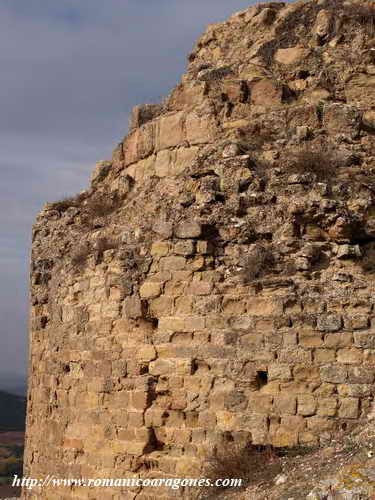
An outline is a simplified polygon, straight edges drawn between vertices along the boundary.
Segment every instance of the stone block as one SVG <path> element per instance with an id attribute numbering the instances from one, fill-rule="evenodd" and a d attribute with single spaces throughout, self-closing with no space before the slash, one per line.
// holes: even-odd
<path id="1" fill-rule="evenodd" d="M 342 326 L 342 318 L 340 315 L 336 314 L 325 314 L 318 316 L 317 323 L 317 328 L 319 331 L 326 332 L 334 332 L 340 330 Z"/>
<path id="2" fill-rule="evenodd" d="M 283 308 L 282 301 L 277 299 L 258 297 L 252 297 L 248 299 L 247 308 L 247 314 L 255 316 L 272 316 L 281 315 L 283 312 Z"/>
<path id="3" fill-rule="evenodd" d="M 162 257 L 160 261 L 160 266 L 162 270 L 165 270 L 176 271 L 185 269 L 186 264 L 186 260 L 185 257 L 179 256 L 172 256 L 168 257 Z"/>
<path id="4" fill-rule="evenodd" d="M 189 286 L 187 290 L 187 294 L 192 295 L 209 295 L 212 293 L 213 289 L 213 285 L 211 282 L 205 281 L 192 281 Z"/>
<path id="5" fill-rule="evenodd" d="M 248 127 L 250 124 L 250 120 L 241 119 L 240 120 L 236 120 L 228 121 L 223 122 L 222 126 L 224 130 L 231 129 L 239 129 Z M 256 101 L 260 99 L 261 95 L 261 91 L 259 90 L 258 94 L 259 94 L 255 99 Z"/>
<path id="6" fill-rule="evenodd" d="M 180 241 L 175 244 L 174 248 L 174 252 L 178 255 L 182 255 L 186 256 L 193 255 L 195 252 L 195 241 L 191 240 L 186 240 L 184 241 Z"/>
<path id="7" fill-rule="evenodd" d="M 352 384 L 372 384 L 374 381 L 375 375 L 373 371 L 370 367 L 366 366 L 348 366 L 348 382 Z"/>
<path id="8" fill-rule="evenodd" d="M 131 296 L 125 298 L 123 306 L 123 311 L 126 317 L 130 318 L 135 319 L 142 317 L 143 312 L 142 309 L 142 304 L 140 299 L 136 296 Z"/>
<path id="9" fill-rule="evenodd" d="M 141 298 L 145 299 L 149 299 L 156 298 L 161 294 L 161 283 L 155 282 L 146 282 L 141 285 L 140 290 L 140 294 Z"/>
<path id="10" fill-rule="evenodd" d="M 139 410 L 141 410 L 146 409 L 149 403 L 150 398 L 150 394 L 148 392 L 144 391 L 133 391 L 131 394 L 131 405 L 134 409 Z"/>
<path id="11" fill-rule="evenodd" d="M 133 132 L 127 136 L 123 144 L 123 148 L 125 167 L 135 162 L 139 159 L 138 154 L 138 143 L 140 131 L 138 129 Z"/>
<path id="12" fill-rule="evenodd" d="M 160 427 L 164 425 L 167 417 L 167 413 L 166 410 L 158 408 L 149 408 L 145 411 L 144 418 L 146 427 Z"/>
<path id="13" fill-rule="evenodd" d="M 175 300 L 175 313 L 178 315 L 187 315 L 192 313 L 193 309 L 194 297 L 192 296 L 180 296 L 182 297 L 177 297 Z"/>
<path id="14" fill-rule="evenodd" d="M 305 446 L 314 446 L 318 445 L 318 438 L 315 433 L 313 433 L 309 431 L 304 431 L 299 433 L 298 440 L 300 445 Z"/>
<path id="15" fill-rule="evenodd" d="M 287 332 L 283 332 L 283 345 L 287 348 L 298 345 L 297 344 L 297 332 L 291 331 L 285 331 Z"/>
<path id="16" fill-rule="evenodd" d="M 231 391 L 225 394 L 224 395 L 224 408 L 231 411 L 241 411 L 246 409 L 248 404 L 248 400 L 244 393 L 240 391 Z"/>
<path id="17" fill-rule="evenodd" d="M 331 349 L 326 349 L 322 348 L 322 349 L 319 348 L 314 350 L 314 362 L 317 364 L 324 364 L 332 362 L 334 362 L 336 358 L 336 354 L 335 350 Z"/>
<path id="18" fill-rule="evenodd" d="M 320 373 L 322 381 L 337 384 L 344 383 L 347 379 L 348 371 L 346 366 L 338 365 L 325 365 L 320 368 Z"/>
<path id="19" fill-rule="evenodd" d="M 359 245 L 352 245 L 345 244 L 341 245 L 338 245 L 337 252 L 337 258 L 342 260 L 347 259 L 360 258 L 362 255 Z"/>
<path id="20" fill-rule="evenodd" d="M 296 47 L 291 47 L 283 49 L 278 49 L 274 57 L 275 61 L 281 64 L 288 65 L 296 64 L 300 62 L 308 56 L 310 52 L 310 50 L 300 46 L 294 46 Z"/>
<path id="21" fill-rule="evenodd" d="M 236 414 L 232 412 L 228 411 L 217 411 L 216 416 L 217 414 L 217 425 L 220 430 L 225 431 L 233 431 L 236 427 Z"/>
<path id="22" fill-rule="evenodd" d="M 209 411 L 203 411 L 199 412 L 199 416 L 198 419 L 200 427 L 208 429 L 215 429 L 217 424 L 217 421 L 216 412 L 211 411 L 207 410 Z"/>
<path id="23" fill-rule="evenodd" d="M 194 145 L 208 143 L 212 141 L 215 128 L 216 128 L 214 119 L 209 116 L 202 117 L 198 116 L 195 112 L 190 112 L 186 117 L 185 128 L 186 126 L 186 139 L 190 145 Z"/>
<path id="24" fill-rule="evenodd" d="M 353 347 L 354 348 L 349 348 L 339 349 L 337 353 L 337 359 L 339 363 L 352 364 L 357 364 L 362 362 L 363 358 L 363 351 L 360 349 Z"/>
<path id="25" fill-rule="evenodd" d="M 157 129 L 156 150 L 159 151 L 177 146 L 183 143 L 185 139 L 184 128 L 184 112 L 180 112 L 164 116 L 158 120 L 157 125 Z"/>
<path id="26" fill-rule="evenodd" d="M 185 321 L 183 318 L 171 317 L 164 317 L 159 320 L 159 330 L 166 330 L 172 332 L 184 331 L 185 327 Z"/>
<path id="27" fill-rule="evenodd" d="M 188 148 L 178 148 L 174 153 L 173 161 L 171 165 L 171 175 L 177 175 L 182 173 L 191 166 L 199 151 L 199 147 L 196 146 L 192 146 Z"/>
<path id="28" fill-rule="evenodd" d="M 243 315 L 246 311 L 246 307 L 247 305 L 245 300 L 240 296 L 232 296 L 224 295 L 222 303 L 222 311 L 224 314 L 239 315 Z"/>
<path id="29" fill-rule="evenodd" d="M 129 123 L 129 129 L 132 130 L 140 127 L 147 122 L 151 121 L 159 115 L 162 111 L 162 105 L 158 104 L 141 104 L 143 105 L 138 105 L 133 108 L 130 116 Z"/>
<path id="30" fill-rule="evenodd" d="M 189 282 L 182 281 L 178 280 L 172 280 L 168 282 L 167 282 L 164 287 L 164 292 L 166 296 L 177 297 L 181 296 L 184 294 Z"/>
<path id="31" fill-rule="evenodd" d="M 333 103 L 331 104 L 326 104 L 324 107 L 323 123 L 325 128 L 332 134 L 343 133 L 347 133 L 358 129 L 360 122 L 360 112 L 353 106 L 340 103 Z"/>
<path id="32" fill-rule="evenodd" d="M 323 343 L 322 335 L 317 332 L 311 331 L 307 331 L 301 330 L 299 334 L 299 345 L 304 348 L 311 348 L 309 349 L 322 347 Z"/>
<path id="33" fill-rule="evenodd" d="M 168 242 L 164 241 L 153 242 L 151 249 L 151 255 L 155 257 L 163 257 L 168 255 L 170 249 L 170 245 Z"/>
<path id="34" fill-rule="evenodd" d="M 192 375 L 193 371 L 193 363 L 191 359 L 177 359 L 175 362 L 176 370 L 176 374 L 181 376 Z"/>
<path id="35" fill-rule="evenodd" d="M 149 365 L 149 372 L 151 375 L 160 376 L 171 375 L 175 373 L 175 363 L 173 360 L 163 359 L 158 359 L 154 361 L 152 361 Z"/>
<path id="36" fill-rule="evenodd" d="M 289 365 L 276 363 L 273 363 L 268 366 L 268 380 L 276 380 L 287 381 L 291 380 L 291 369 Z"/>
<path id="37" fill-rule="evenodd" d="M 155 359 L 156 357 L 156 351 L 154 346 L 152 345 L 142 345 L 136 348 L 136 358 L 140 361 L 149 362 Z"/>
<path id="38" fill-rule="evenodd" d="M 171 172 L 171 154 L 169 150 L 161 150 L 156 156 L 156 157 L 154 165 L 155 175 L 158 177 L 169 177 Z"/>
<path id="39" fill-rule="evenodd" d="M 287 110 L 287 121 L 289 129 L 295 129 L 302 126 L 307 126 L 313 129 L 319 128 L 320 126 L 318 115 L 316 111 L 316 106 L 312 105 L 306 105 L 302 106 L 294 106 L 288 109 Z"/>
<path id="40" fill-rule="evenodd" d="M 338 416 L 341 418 L 355 419 L 358 418 L 359 410 L 359 400 L 356 398 L 340 398 L 339 401 L 339 409 Z"/>
<path id="41" fill-rule="evenodd" d="M 311 363 L 312 357 L 311 351 L 300 348 L 290 348 L 288 349 L 282 348 L 279 354 L 279 358 L 280 362 L 285 363 L 297 364 L 304 363 Z"/>
<path id="42" fill-rule="evenodd" d="M 296 397 L 294 396 L 281 394 L 274 396 L 273 405 L 273 409 L 275 413 L 282 415 L 296 415 Z"/>
<path id="43" fill-rule="evenodd" d="M 314 395 L 317 397 L 327 397 L 331 396 L 336 393 L 336 385 L 328 383 L 323 383 L 314 391 Z"/>
<path id="44" fill-rule="evenodd" d="M 321 433 L 327 431 L 333 430 L 335 425 L 335 421 L 332 419 L 322 417 L 318 416 L 311 416 L 313 417 L 308 417 L 306 420 L 308 429 L 316 432 Z"/>
<path id="45" fill-rule="evenodd" d="M 362 122 L 365 127 L 370 130 L 375 131 L 375 112 L 374 110 L 370 110 L 365 112 L 362 117 Z"/>
<path id="46" fill-rule="evenodd" d="M 271 435 L 271 444 L 276 447 L 292 447 L 298 445 L 298 432 L 295 430 L 288 427 L 281 426 Z"/>
<path id="47" fill-rule="evenodd" d="M 261 394 L 256 392 L 252 392 L 248 394 L 248 411 L 255 414 L 269 414 L 272 409 L 273 397 L 269 394 Z"/>
<path id="48" fill-rule="evenodd" d="M 159 221 L 154 224 L 153 229 L 154 232 L 164 239 L 168 239 L 172 237 L 173 231 L 173 227 L 172 223 L 164 221 Z"/>
<path id="49" fill-rule="evenodd" d="M 341 384 L 337 386 L 337 390 L 341 398 L 342 397 L 368 397 L 373 396 L 374 392 L 374 388 L 373 388 L 372 384 Z"/>
<path id="50" fill-rule="evenodd" d="M 294 366 L 293 371 L 293 376 L 296 381 L 316 382 L 320 380 L 319 368 L 317 366 L 301 364 L 299 365 Z"/>
<path id="51" fill-rule="evenodd" d="M 337 399 L 332 397 L 328 398 L 322 398 L 318 400 L 318 406 L 317 415 L 323 417 L 333 417 L 336 415 L 337 409 Z"/>
<path id="52" fill-rule="evenodd" d="M 154 123 L 148 123 L 144 125 L 139 129 L 137 148 L 137 154 L 138 158 L 144 158 L 152 154 L 154 150 L 155 144 L 155 140 L 156 128 Z"/>
<path id="53" fill-rule="evenodd" d="M 374 349 L 375 347 L 375 332 L 370 331 L 368 332 L 354 332 L 354 346 L 360 348 L 367 348 Z"/>
<path id="54" fill-rule="evenodd" d="M 250 431 L 252 436 L 252 444 L 264 444 L 266 441 L 268 433 L 268 419 L 267 415 L 259 414 L 249 414 L 245 412 L 236 414 L 231 413 L 230 415 L 235 415 L 235 425 L 234 429 L 246 431 Z"/>
<path id="55" fill-rule="evenodd" d="M 330 333 L 326 335 L 325 334 L 324 345 L 329 348 L 346 347 L 351 345 L 352 343 L 352 337 L 353 337 L 352 333 L 348 332 L 342 332 L 340 333 Z"/>
<path id="56" fill-rule="evenodd" d="M 184 329 L 187 331 L 193 332 L 195 331 L 204 329 L 206 325 L 205 324 L 205 318 L 200 316 L 189 316 L 185 318 L 184 319 Z"/>
<path id="57" fill-rule="evenodd" d="M 177 238 L 186 239 L 195 238 L 199 238 L 201 234 L 202 230 L 201 226 L 198 222 L 192 221 L 188 222 L 185 222 L 178 225 L 175 231 L 175 234 Z"/>
<path id="58" fill-rule="evenodd" d="M 306 395 L 298 395 L 297 398 L 297 413 L 298 415 L 307 416 L 311 416 L 315 414 L 317 405 L 316 399 L 312 395 L 308 394 L 304 394 Z"/>
<path id="59" fill-rule="evenodd" d="M 251 103 L 256 106 L 262 106 L 268 108 L 282 105 L 282 96 L 283 92 L 281 87 L 277 85 L 274 81 L 270 79 L 264 78 L 252 84 L 251 89 Z M 241 124 L 241 127 L 246 126 L 245 124 Z M 241 122 L 245 122 L 245 120 L 241 120 Z"/>
<path id="60" fill-rule="evenodd" d="M 170 316 L 173 312 L 173 297 L 166 296 L 162 296 L 149 301 L 149 306 L 151 314 L 158 317 L 163 316 Z"/>
<path id="61" fill-rule="evenodd" d="M 304 418 L 301 416 L 296 415 L 298 416 L 285 416 L 281 418 L 281 427 L 283 427 L 287 429 L 293 429 L 291 430 L 296 431 L 300 432 L 304 430 L 306 426 L 306 422 Z"/>
<path id="62" fill-rule="evenodd" d="M 253 352 L 252 355 L 261 355 L 261 351 L 260 351 L 263 346 L 264 342 L 264 336 L 259 332 L 252 332 L 254 333 L 250 333 L 243 335 L 239 338 L 239 342 L 242 346 L 249 347 L 260 350 L 258 351 L 260 352 Z"/>

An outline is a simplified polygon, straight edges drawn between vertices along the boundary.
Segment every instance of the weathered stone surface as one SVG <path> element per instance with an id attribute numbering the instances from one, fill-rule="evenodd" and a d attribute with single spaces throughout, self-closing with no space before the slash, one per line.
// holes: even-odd
<path id="1" fill-rule="evenodd" d="M 186 131 L 186 139 L 190 145 L 204 144 L 212 141 L 213 135 L 214 122 L 210 117 L 206 117 L 202 118 L 193 112 L 187 115 L 185 123 Z"/>
<path id="2" fill-rule="evenodd" d="M 201 234 L 202 229 L 200 224 L 192 221 L 193 222 L 188 222 L 181 224 L 176 228 L 175 233 L 178 238 L 198 238 Z"/>
<path id="3" fill-rule="evenodd" d="M 264 79 L 257 82 L 252 86 L 251 91 L 251 100 L 253 105 L 260 106 L 269 107 L 280 106 L 282 103 L 282 88 L 277 86 L 276 82 L 269 79 Z"/>
<path id="4" fill-rule="evenodd" d="M 364 125 L 372 130 L 375 130 L 375 111 L 368 111 L 364 113 L 362 117 L 362 122 Z"/>
<path id="5" fill-rule="evenodd" d="M 264 4 L 243 11 L 226 22 L 211 26 L 192 51 L 185 76 L 162 105 L 144 105 L 134 109 L 130 133 L 114 151 L 112 160 L 95 169 L 90 188 L 75 198 L 45 205 L 34 226 L 31 274 L 31 340 L 29 406 L 25 475 L 32 477 L 79 475 L 115 477 L 183 475 L 205 477 L 205 467 L 215 450 L 226 452 L 229 443 L 289 446 L 325 444 L 339 432 L 367 419 L 374 396 L 375 339 L 374 331 L 374 211 L 373 43 L 363 19 L 345 16 L 351 2 L 314 1 Z M 175 495 L 169 490 L 123 492 L 93 488 L 68 492 L 75 497 L 117 500 L 122 496 L 169 500 Z M 39 500 L 59 500 L 69 493 L 42 492 Z M 273 498 L 300 498 L 298 491 L 286 494 L 280 489 Z M 33 494 L 25 490 L 24 499 L 31 500 Z"/>
<path id="6" fill-rule="evenodd" d="M 318 318 L 317 327 L 320 331 L 332 332 L 336 331 L 340 329 L 342 325 L 342 319 L 340 315 L 334 314 L 330 314 L 326 315 L 322 315 Z"/>
<path id="7" fill-rule="evenodd" d="M 314 27 L 313 31 L 317 38 L 319 42 L 325 39 L 329 33 L 331 25 L 332 15 L 330 12 L 322 8 L 318 13 Z"/>
<path id="8" fill-rule="evenodd" d="M 165 116 L 159 119 L 157 123 L 157 132 L 156 147 L 157 151 L 159 151 L 182 144 L 185 138 L 184 135 L 184 123 L 185 117 L 183 112 L 179 112 L 177 113 Z"/>
<path id="9" fill-rule="evenodd" d="M 140 296 L 145 299 L 149 299 L 158 297 L 161 293 L 161 284 L 156 282 L 146 282 L 141 286 L 140 291 Z"/>
<path id="10" fill-rule="evenodd" d="M 144 105 L 139 105 L 133 108 L 131 115 L 130 120 L 129 126 L 130 130 L 138 128 L 147 122 L 152 120 L 162 113 L 162 105 L 158 104 L 142 104 Z"/>
<path id="11" fill-rule="evenodd" d="M 348 102 L 352 102 L 356 104 L 367 106 L 371 106 L 374 101 L 375 97 L 375 75 L 370 75 L 360 74 L 358 75 L 354 75 L 345 86 L 345 92 Z"/>
<path id="12" fill-rule="evenodd" d="M 298 63 L 302 60 L 306 58 L 309 53 L 309 50 L 304 48 L 305 47 L 301 47 L 295 46 L 297 47 L 292 47 L 284 49 L 278 49 L 275 55 L 275 61 L 281 64 L 289 65 Z"/>

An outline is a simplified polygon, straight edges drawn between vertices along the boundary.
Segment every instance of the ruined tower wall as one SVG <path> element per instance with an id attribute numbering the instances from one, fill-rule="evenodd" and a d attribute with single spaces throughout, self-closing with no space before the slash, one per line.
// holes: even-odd
<path id="1" fill-rule="evenodd" d="M 34 478 L 43 476 L 99 478 L 165 476 L 190 477 L 204 474 L 205 458 L 233 443 L 271 444 L 275 446 L 315 445 L 329 441 L 335 431 L 352 427 L 366 417 L 372 403 L 375 368 L 374 321 L 374 281 L 371 267 L 374 214 L 371 170 L 374 166 L 374 83 L 368 32 L 360 29 L 361 67 L 346 68 L 350 23 L 337 34 L 333 33 L 331 3 L 302 2 L 288 6 L 277 4 L 252 8 L 208 29 L 189 58 L 189 70 L 163 106 L 140 106 L 133 113 L 130 133 L 115 150 L 111 161 L 98 164 L 89 189 L 75 198 L 46 205 L 33 230 L 30 388 L 27 427 L 26 474 Z M 53 499 L 131 499 L 139 490 L 71 487 L 24 491 L 24 498 Z M 318 71 L 323 60 L 335 75 L 347 73 L 345 83 L 333 80 L 329 91 Z M 181 490 L 143 491 L 136 498 L 181 497 Z M 325 178 L 315 162 L 300 172 L 301 153 L 325 162 Z M 301 33 L 294 32 L 293 15 L 305 19 Z M 287 40 L 279 35 L 291 29 Z"/>

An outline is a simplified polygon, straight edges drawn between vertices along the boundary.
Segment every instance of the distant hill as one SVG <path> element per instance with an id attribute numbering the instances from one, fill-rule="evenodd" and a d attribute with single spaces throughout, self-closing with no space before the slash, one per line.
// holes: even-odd
<path id="1" fill-rule="evenodd" d="M 15 374 L 10 373 L 6 372 L 0 372 L 0 391 L 9 392 L 7 393 L 16 394 L 22 396 L 26 396 L 27 383 L 25 375 Z"/>
<path id="2" fill-rule="evenodd" d="M 0 431 L 20 431 L 24 430 L 25 426 L 26 408 L 26 398 L 22 396 L 17 395 L 2 391 L 0 391 Z"/>

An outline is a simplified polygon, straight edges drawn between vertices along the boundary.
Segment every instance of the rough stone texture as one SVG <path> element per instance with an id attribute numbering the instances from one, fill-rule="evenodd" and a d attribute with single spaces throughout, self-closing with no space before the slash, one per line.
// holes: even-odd
<path id="1" fill-rule="evenodd" d="M 314 0 L 292 4 L 274 3 L 255 6 L 207 29 L 190 55 L 188 70 L 162 107 L 140 107 L 133 113 L 131 133 L 116 147 L 111 162 L 97 165 L 90 188 L 76 198 L 46 205 L 33 229 L 30 379 L 25 476 L 105 477 L 202 475 L 206 456 L 246 435 L 249 442 L 278 446 L 313 445 L 326 440 L 341 426 L 363 421 L 373 397 L 375 358 L 374 332 L 375 198 L 373 111 L 374 76 L 366 70 L 373 65 L 373 35 L 367 23 L 346 16 L 342 2 Z M 189 492 L 75 488 L 24 492 L 24 499 L 52 500 L 69 498 L 150 499 L 189 496 Z"/>

